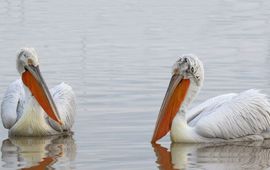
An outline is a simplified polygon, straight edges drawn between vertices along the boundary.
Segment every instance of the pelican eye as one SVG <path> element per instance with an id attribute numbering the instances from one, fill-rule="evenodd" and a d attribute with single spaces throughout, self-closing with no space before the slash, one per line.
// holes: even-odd
<path id="1" fill-rule="evenodd" d="M 194 68 L 192 66 L 191 69 L 190 69 L 192 73 L 194 72 Z"/>
<path id="2" fill-rule="evenodd" d="M 28 59 L 27 61 L 28 65 L 33 65 L 33 60 L 32 59 Z"/>

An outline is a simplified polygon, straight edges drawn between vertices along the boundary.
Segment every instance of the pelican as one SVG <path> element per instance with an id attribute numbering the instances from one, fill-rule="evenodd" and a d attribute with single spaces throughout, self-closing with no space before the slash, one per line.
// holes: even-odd
<path id="1" fill-rule="evenodd" d="M 73 90 L 69 85 L 62 83 L 56 86 L 49 91 L 40 71 L 38 56 L 34 48 L 24 48 L 17 54 L 17 69 L 22 79 L 19 79 L 10 84 L 6 92 L 5 92 L 1 106 L 1 115 L 3 126 L 7 129 L 9 129 L 9 136 L 45 136 L 54 135 L 71 132 L 71 128 L 74 122 L 75 110 L 75 96 Z"/>
<path id="2" fill-rule="evenodd" d="M 270 104 L 267 96 L 257 90 L 251 89 L 237 94 L 233 93 L 221 95 L 207 100 L 196 107 L 189 109 L 190 105 L 195 98 L 203 84 L 204 76 L 204 70 L 202 62 L 195 55 L 189 54 L 180 57 L 173 66 L 171 80 L 161 107 L 152 139 L 152 144 L 164 136 L 170 131 L 170 135 L 172 142 L 192 143 L 211 142 L 249 141 L 258 140 L 263 140 L 270 137 Z"/>

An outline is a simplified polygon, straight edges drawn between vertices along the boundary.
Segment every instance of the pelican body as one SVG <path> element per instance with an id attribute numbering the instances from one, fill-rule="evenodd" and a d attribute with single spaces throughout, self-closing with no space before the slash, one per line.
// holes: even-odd
<path id="1" fill-rule="evenodd" d="M 190 105 L 195 98 L 202 85 L 204 77 L 204 71 L 202 63 L 195 55 L 182 55 L 173 66 L 172 77 L 168 89 L 161 107 L 159 115 L 156 123 L 156 127 L 152 138 L 152 142 L 155 142 L 164 136 L 170 131 L 171 139 L 174 142 L 192 143 L 209 142 L 247 141 L 254 140 L 263 140 L 270 137 L 270 104 L 267 96 L 254 89 L 248 90 L 238 94 L 234 93 L 226 94 L 212 98 L 189 110 Z"/>
<path id="2" fill-rule="evenodd" d="M 7 129 L 9 129 L 9 136 L 42 136 L 55 135 L 70 132 L 74 122 L 75 110 L 75 96 L 71 87 L 63 82 L 50 90 L 49 91 L 40 71 L 38 57 L 36 51 L 32 48 L 24 48 L 17 54 L 17 69 L 21 76 L 21 79 L 19 79 L 10 84 L 3 98 L 1 106 L 1 114 L 3 126 Z"/>

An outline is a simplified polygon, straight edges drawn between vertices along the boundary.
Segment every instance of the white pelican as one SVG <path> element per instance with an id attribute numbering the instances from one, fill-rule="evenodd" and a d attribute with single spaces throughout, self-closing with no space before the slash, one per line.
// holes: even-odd
<path id="1" fill-rule="evenodd" d="M 173 65 L 172 77 L 166 94 L 156 123 L 156 127 L 152 138 L 152 142 L 156 142 L 170 131 L 171 139 L 174 142 L 196 143 L 203 142 L 218 142 L 256 140 L 262 140 L 269 137 L 270 125 L 270 104 L 266 95 L 262 94 L 257 90 L 248 90 L 238 94 L 232 93 L 219 96 L 209 99 L 198 106 L 190 110 L 188 110 L 190 104 L 196 96 L 199 91 L 204 79 L 204 70 L 201 62 L 195 55 L 184 55 Z"/>
<path id="2" fill-rule="evenodd" d="M 45 82 L 41 75 L 39 68 L 39 60 L 36 51 L 32 48 L 24 48 L 17 54 L 17 69 L 21 76 L 21 78 L 10 84 L 3 98 L 1 109 L 1 115 L 3 124 L 5 128 L 9 129 L 9 135 L 14 136 L 42 136 L 53 135 L 70 132 L 72 126 L 74 122 L 75 110 L 75 96 L 71 87 L 63 82 L 49 91 Z"/>

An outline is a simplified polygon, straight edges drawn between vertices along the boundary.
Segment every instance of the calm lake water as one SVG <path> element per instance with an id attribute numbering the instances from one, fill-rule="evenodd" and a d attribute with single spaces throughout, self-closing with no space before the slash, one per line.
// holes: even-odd
<path id="1" fill-rule="evenodd" d="M 73 137 L 19 138 L 8 138 L 8 131 L 0 126 L 1 154 L 0 169 L 8 169 L 37 168 L 46 167 L 58 169 L 129 169 L 133 170 L 158 169 L 262 169 L 270 168 L 270 142 L 266 141 L 262 143 L 239 143 L 228 145 L 217 145 L 171 144 L 168 137 L 164 138 L 159 144 L 151 146 L 150 141 L 158 113 L 170 79 L 171 67 L 179 55 L 186 53 L 193 53 L 199 56 L 205 66 L 205 82 L 201 92 L 193 105 L 220 94 L 231 92 L 239 92 L 252 88 L 262 89 L 266 93 L 270 95 L 270 0 L 207 0 L 203 1 L 197 0 L 184 1 L 174 0 L 166 1 L 158 0 L 134 0 L 130 1 L 122 0 L 57 0 L 0 0 L 0 93 L 1 97 L 9 84 L 19 77 L 15 67 L 15 56 L 20 47 L 35 47 L 40 56 L 40 68 L 49 88 L 63 81 L 71 85 L 75 90 L 77 97 L 77 114 Z"/>

